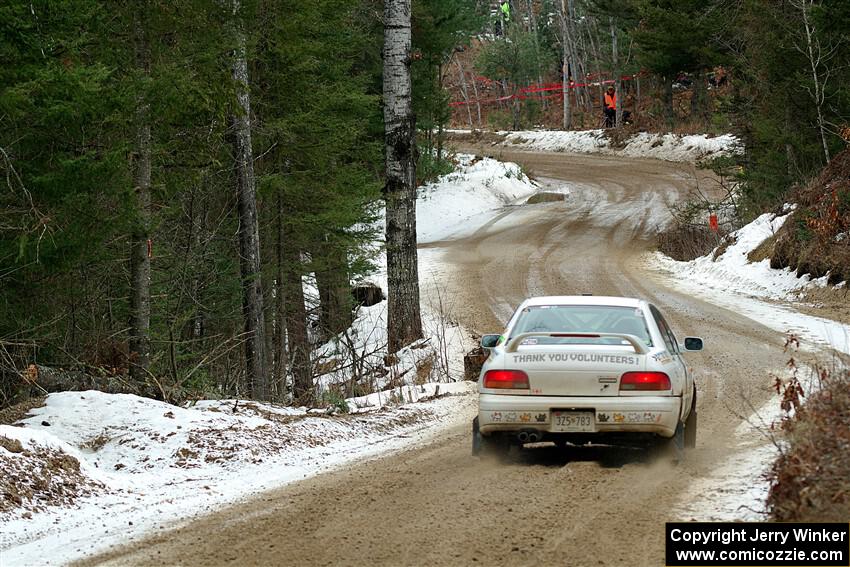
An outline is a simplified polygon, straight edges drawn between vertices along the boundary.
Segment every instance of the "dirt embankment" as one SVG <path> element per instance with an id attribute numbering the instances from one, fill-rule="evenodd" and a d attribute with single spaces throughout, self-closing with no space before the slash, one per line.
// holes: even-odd
<path id="1" fill-rule="evenodd" d="M 777 235 L 771 259 L 771 266 L 775 268 L 790 267 L 800 274 L 811 274 L 814 278 L 829 275 L 829 284 L 850 280 L 850 148 L 835 156 L 819 177 L 797 192 L 792 199 L 798 207 Z"/>

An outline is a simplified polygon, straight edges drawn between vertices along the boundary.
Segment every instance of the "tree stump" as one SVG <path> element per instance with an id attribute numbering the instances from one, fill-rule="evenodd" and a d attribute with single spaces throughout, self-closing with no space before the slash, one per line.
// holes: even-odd
<path id="1" fill-rule="evenodd" d="M 490 353 L 480 346 L 464 355 L 464 380 L 478 381 L 482 367 Z"/>

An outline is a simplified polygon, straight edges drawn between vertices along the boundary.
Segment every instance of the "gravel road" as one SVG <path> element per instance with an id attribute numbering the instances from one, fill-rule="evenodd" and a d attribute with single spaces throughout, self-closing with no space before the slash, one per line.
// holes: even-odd
<path id="1" fill-rule="evenodd" d="M 746 318 L 667 288 L 662 280 L 642 268 L 638 255 L 651 246 L 652 236 L 669 215 L 668 205 L 682 198 L 692 184 L 693 171 L 689 166 L 647 160 L 501 151 L 496 156 L 519 163 L 546 183 L 567 184 L 572 192 L 565 202 L 509 207 L 471 237 L 427 245 L 444 253 L 446 285 L 461 323 L 480 332 L 498 332 L 513 308 L 528 295 L 582 293 L 640 296 L 659 304 L 677 333 L 704 336 L 708 350 L 691 356 L 698 382 L 700 426 L 697 447 L 679 467 L 652 460 L 642 451 L 600 447 L 560 450 L 547 446 L 525 449 L 506 464 L 471 457 L 468 425 L 453 427 L 437 442 L 293 484 L 248 502 L 83 562 L 87 565 L 223 565 L 603 565 L 662 566 L 664 521 L 690 519 L 674 512 L 692 485 L 740 448 L 733 438 L 741 417 L 770 396 L 768 372 L 783 366 L 782 337 Z"/>

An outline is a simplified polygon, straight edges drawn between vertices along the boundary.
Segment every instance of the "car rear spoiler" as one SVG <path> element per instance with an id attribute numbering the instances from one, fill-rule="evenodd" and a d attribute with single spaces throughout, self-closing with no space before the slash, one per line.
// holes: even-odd
<path id="1" fill-rule="evenodd" d="M 520 334 L 513 338 L 507 343 L 505 351 L 508 353 L 512 353 L 516 352 L 518 347 L 527 339 L 533 337 L 574 338 L 614 338 L 626 341 L 632 346 L 637 354 L 644 355 L 649 352 L 644 342 L 635 335 L 618 333 L 572 332 L 568 333 L 558 332 L 529 332 Z"/>

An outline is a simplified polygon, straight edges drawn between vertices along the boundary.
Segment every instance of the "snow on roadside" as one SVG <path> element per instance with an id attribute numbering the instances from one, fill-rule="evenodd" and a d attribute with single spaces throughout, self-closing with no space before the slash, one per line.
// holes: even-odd
<path id="1" fill-rule="evenodd" d="M 352 367 L 357 366 L 356 374 L 370 374 L 369 390 L 381 390 L 390 384 L 412 384 L 425 381 L 452 382 L 463 375 L 463 356 L 473 345 L 468 331 L 456 323 L 454 300 L 446 294 L 442 283 L 448 275 L 442 273 L 441 250 L 423 247 L 419 252 L 419 271 L 424 339 L 401 352 L 397 358 L 388 364 L 386 358 L 386 301 L 370 307 L 361 307 L 348 333 L 334 338 L 317 350 L 316 357 L 327 370 L 318 380 L 322 388 L 341 390 L 353 396 L 363 385 L 352 379 Z M 494 211 L 524 200 L 540 190 L 540 186 L 525 175 L 517 164 L 459 153 L 455 171 L 419 188 L 417 198 L 417 224 L 418 242 L 422 244 L 469 235 L 494 218 Z M 378 270 L 367 280 L 387 290 L 386 257 L 382 253 L 377 262 Z M 352 401 L 349 405 L 352 411 L 361 404 L 374 402 Z M 390 394 L 382 394 L 370 399 L 388 398 Z M 561 186 L 560 191 L 569 193 L 569 189 Z"/>
<path id="2" fill-rule="evenodd" d="M 421 314 L 424 338 L 403 349 L 393 357 L 387 357 L 387 302 L 383 301 L 373 306 L 359 308 L 353 324 L 346 333 L 338 335 L 317 349 L 313 357 L 328 369 L 316 380 L 322 391 L 344 391 L 348 411 L 355 412 L 395 403 L 415 401 L 415 392 L 386 389 L 392 386 L 412 386 L 425 383 L 430 386 L 441 383 L 453 383 L 463 378 L 463 356 L 473 345 L 469 331 L 457 323 L 453 314 L 454 306 L 438 282 L 439 251 L 419 251 Z M 386 290 L 386 261 L 382 256 L 379 271 L 369 279 Z M 357 393 L 365 389 L 376 392 L 363 397 Z"/>
<path id="3" fill-rule="evenodd" d="M 794 414 L 786 414 L 781 408 L 781 395 L 772 396 L 758 408 L 753 408 L 749 401 L 744 403 L 751 408 L 751 413 L 737 426 L 732 437 L 725 442 L 736 449 L 735 453 L 719 462 L 709 469 L 707 476 L 697 479 L 682 496 L 677 507 L 677 513 L 686 519 L 696 521 L 764 521 L 766 517 L 765 505 L 770 486 L 767 475 L 784 443 L 781 433 L 781 420 Z M 820 388 L 820 379 L 813 369 L 806 371 L 786 367 L 774 371 L 769 375 L 783 378 L 783 383 L 787 383 L 792 376 L 798 379 L 804 391 L 809 395 Z"/>
<path id="4" fill-rule="evenodd" d="M 689 262 L 676 261 L 658 252 L 649 254 L 646 258 L 647 266 L 678 289 L 737 312 L 781 333 L 793 333 L 806 342 L 828 347 L 850 354 L 850 326 L 828 319 L 804 314 L 794 309 L 794 302 L 799 301 L 800 294 L 813 286 L 826 286 L 826 278 L 812 280 L 806 275 L 799 277 L 790 269 L 772 269 L 768 258 L 757 262 L 750 262 L 747 255 L 779 230 L 791 213 L 787 206 L 782 215 L 764 214 L 731 235 L 733 243 L 715 259 L 715 251 Z"/>
<path id="5" fill-rule="evenodd" d="M 676 261 L 658 252 L 648 254 L 647 265 L 679 290 L 739 313 L 779 332 L 796 334 L 810 348 L 829 347 L 850 354 L 850 328 L 842 323 L 801 313 L 792 305 L 807 288 L 826 285 L 825 279 L 812 281 L 807 275 L 800 278 L 790 269 L 771 269 L 769 258 L 754 263 L 748 260 L 749 254 L 777 232 L 790 216 L 791 208 L 787 206 L 782 215 L 765 214 L 730 235 L 731 244 L 714 258 L 715 251 L 689 262 Z M 699 521 L 761 521 L 765 519 L 764 507 L 769 487 L 765 475 L 777 455 L 776 440 L 766 438 L 781 417 L 777 397 L 771 397 L 762 407 L 755 410 L 736 430 L 733 439 L 736 452 L 716 465 L 707 476 L 697 479 L 680 501 L 677 511 L 683 518 Z M 815 386 L 809 377 L 803 388 L 809 391 Z"/>
<path id="6" fill-rule="evenodd" d="M 690 521 L 765 521 L 764 505 L 770 487 L 764 477 L 765 472 L 776 458 L 777 454 L 776 448 L 769 444 L 742 446 L 739 451 L 714 467 L 707 477 L 698 479 L 691 485 L 675 511 L 678 516 Z"/>
<path id="7" fill-rule="evenodd" d="M 697 162 L 735 154 L 741 152 L 739 140 L 731 134 L 710 137 L 704 134 L 695 135 L 663 134 L 640 132 L 625 141 L 623 147 L 612 147 L 603 129 L 578 131 L 531 131 L 497 132 L 505 138 L 501 145 L 515 149 L 572 153 L 594 153 L 639 158 L 648 158 L 679 162 Z M 458 129 L 458 133 L 467 133 Z"/>
<path id="8" fill-rule="evenodd" d="M 433 426 L 434 422 L 446 426 L 465 421 L 474 401 L 472 384 L 464 382 L 455 384 L 427 384 L 400 390 L 399 399 L 422 399 L 419 403 L 352 415 L 332 417 L 307 410 L 231 400 L 207 401 L 183 408 L 136 396 L 108 394 L 94 391 L 50 394 L 44 407 L 34 409 L 21 427 L 0 426 L 0 468 L 5 474 L 10 464 L 26 462 L 31 472 L 42 466 L 44 450 L 73 463 L 67 469 L 79 471 L 67 481 L 85 486 L 71 506 L 60 498 L 51 503 L 22 497 L 22 505 L 1 513 L 0 551 L 4 565 L 52 565 L 65 563 L 154 530 L 174 526 L 179 521 L 348 462 L 428 441 L 442 429 Z M 441 397 L 428 400 L 438 390 Z"/>
<path id="9" fill-rule="evenodd" d="M 315 360 L 329 370 L 317 380 L 327 409 L 295 408 L 231 400 L 203 400 L 184 408 L 130 395 L 112 395 L 93 391 L 50 394 L 44 407 L 33 410 L 21 427 L 0 426 L 0 470 L 7 480 L 31 471 L 64 466 L 56 493 L 35 490 L 18 494 L 13 506 L 0 507 L 0 549 L 4 564 L 60 564 L 166 527 L 272 488 L 357 460 L 427 441 L 448 427 L 466 421 L 474 406 L 474 383 L 462 382 L 464 353 L 471 345 L 469 332 L 456 322 L 452 301 L 441 288 L 444 277 L 440 249 L 420 250 L 420 274 L 424 339 L 386 358 L 386 301 L 360 309 L 350 330 L 318 348 Z M 420 242 L 430 242 L 471 232 L 492 218 L 493 211 L 528 197 L 540 189 L 516 164 L 461 155 L 457 170 L 418 190 L 418 226 Z M 386 290 L 386 258 L 382 255 L 372 280 Z M 355 363 L 367 378 L 355 387 L 351 369 Z M 307 280 L 306 292 L 316 292 Z"/>
<path id="10" fill-rule="evenodd" d="M 350 330 L 321 346 L 314 357 L 329 370 L 317 380 L 327 409 L 294 408 L 231 400 L 203 400 L 185 408 L 130 395 L 113 395 L 92 391 L 53 394 L 18 427 L 0 426 L 0 472 L 10 472 L 14 462 L 16 474 L 40 468 L 52 458 L 70 467 L 63 479 L 77 488 L 50 501 L 37 502 L 40 493 L 22 494 L 18 505 L 0 511 L 4 527 L 0 539 L 4 564 L 60 564 L 188 519 L 263 491 L 360 459 L 427 441 L 444 429 L 467 420 L 475 402 L 473 383 L 463 382 L 463 355 L 471 345 L 469 332 L 456 323 L 452 301 L 442 290 L 442 250 L 424 249 L 419 253 L 424 338 L 387 359 L 386 301 L 360 309 Z M 523 199 L 539 190 L 517 165 L 461 155 L 457 170 L 419 189 L 417 214 L 420 242 L 429 242 L 469 232 L 492 218 L 494 210 Z M 386 258 L 382 255 L 372 280 L 386 290 Z M 355 387 L 351 370 L 355 362 L 367 378 Z M 308 280 L 306 292 L 316 291 Z"/>
<path id="11" fill-rule="evenodd" d="M 789 268 L 777 270 L 771 268 L 769 259 L 753 262 L 748 261 L 748 255 L 763 242 L 776 234 L 790 215 L 790 211 L 782 215 L 764 214 L 730 235 L 731 245 L 715 259 L 713 252 L 689 262 L 678 262 L 659 252 L 655 252 L 654 259 L 657 266 L 682 279 L 699 285 L 704 289 L 708 288 L 769 299 L 780 300 L 791 300 L 793 292 L 800 292 L 812 283 L 808 276 L 799 277 Z"/>
<path id="12" fill-rule="evenodd" d="M 518 164 L 486 158 L 479 158 L 466 154 L 457 154 L 458 166 L 455 172 L 442 176 L 437 180 L 419 188 L 417 198 L 417 228 L 418 242 L 422 244 L 469 235 L 492 218 L 492 211 L 526 198 L 539 190 L 539 186 L 525 175 Z"/>

